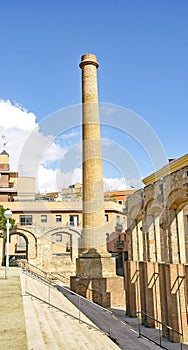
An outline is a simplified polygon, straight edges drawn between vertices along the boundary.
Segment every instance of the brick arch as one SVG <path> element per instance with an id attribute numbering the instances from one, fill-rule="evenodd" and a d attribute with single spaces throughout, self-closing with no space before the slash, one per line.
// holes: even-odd
<path id="1" fill-rule="evenodd" d="M 33 259 L 37 257 L 37 239 L 34 233 L 31 231 L 24 229 L 20 228 L 10 229 L 10 236 L 16 234 L 22 236 L 26 240 L 27 250 L 27 258 L 30 259 L 30 258 Z"/>

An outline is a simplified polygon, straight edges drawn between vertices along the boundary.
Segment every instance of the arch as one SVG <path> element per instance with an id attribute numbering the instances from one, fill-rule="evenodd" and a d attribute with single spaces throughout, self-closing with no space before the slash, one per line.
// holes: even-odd
<path id="1" fill-rule="evenodd" d="M 135 206 L 132 206 L 128 213 L 128 216 L 129 222 L 133 222 L 131 221 L 136 220 L 140 221 L 142 216 L 141 208 L 137 205 L 133 205 Z"/>
<path id="2" fill-rule="evenodd" d="M 70 226 L 60 226 L 62 227 L 51 228 L 47 231 L 46 231 L 44 236 L 49 239 L 52 243 L 52 254 L 55 255 L 70 255 L 70 258 L 73 259 L 73 257 L 77 257 L 78 255 L 78 240 L 80 239 L 81 235 L 81 231 L 80 229 L 70 228 Z M 55 237 L 56 235 L 56 239 L 54 239 Z"/>
<path id="3" fill-rule="evenodd" d="M 47 231 L 46 231 L 45 235 L 50 235 L 50 236 L 54 233 L 52 232 L 56 233 L 61 232 L 66 234 L 70 234 L 71 235 L 75 233 L 80 236 L 81 236 L 81 230 L 79 230 L 73 229 L 68 226 L 62 226 L 60 227 L 54 228 Z"/>
<path id="4" fill-rule="evenodd" d="M 184 263 L 186 260 L 186 252 L 187 248 L 185 243 L 184 220 L 184 215 L 183 211 L 184 207 L 188 204 L 188 194 L 187 189 L 181 187 L 177 187 L 170 192 L 167 199 L 166 215 L 165 220 L 166 226 L 166 230 L 168 237 L 168 243 L 169 249 L 168 258 L 169 262 L 178 263 Z"/>
<path id="5" fill-rule="evenodd" d="M 34 233 L 31 231 L 30 230 L 18 227 L 15 228 L 10 230 L 10 236 L 15 235 L 15 234 L 21 236 L 25 239 L 27 247 L 26 249 L 27 251 L 27 259 L 32 259 L 37 257 L 37 239 Z"/>
<path id="6" fill-rule="evenodd" d="M 145 205 L 145 209 L 144 209 L 147 215 L 154 215 L 156 218 L 156 216 L 160 216 L 163 210 L 163 206 L 161 202 L 157 199 L 154 198 L 153 200 L 153 198 L 149 200 Z"/>
<path id="7" fill-rule="evenodd" d="M 167 209 L 172 210 L 182 210 L 185 205 L 188 204 L 188 194 L 187 189 L 185 192 L 185 189 L 180 187 L 179 187 L 170 192 L 168 196 L 167 203 Z"/>

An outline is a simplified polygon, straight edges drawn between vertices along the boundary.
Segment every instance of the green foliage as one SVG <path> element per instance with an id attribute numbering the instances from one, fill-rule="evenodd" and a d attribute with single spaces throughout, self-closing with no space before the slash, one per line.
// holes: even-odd
<path id="1" fill-rule="evenodd" d="M 1 205 L 0 206 L 0 237 L 5 237 L 6 233 L 6 226 L 7 220 L 4 216 L 4 213 L 6 209 Z M 14 219 L 10 219 L 9 221 L 11 225 L 12 229 L 13 228 L 15 224 L 15 220 Z"/>

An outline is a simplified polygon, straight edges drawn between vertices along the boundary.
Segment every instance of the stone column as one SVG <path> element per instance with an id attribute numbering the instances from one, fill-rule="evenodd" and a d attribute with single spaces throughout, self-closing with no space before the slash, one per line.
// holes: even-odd
<path id="1" fill-rule="evenodd" d="M 183 342 L 188 343 L 188 337 L 187 314 L 187 292 L 186 288 L 187 284 L 185 270 L 185 265 L 181 264 L 165 264 L 165 276 L 166 274 L 165 280 L 161 283 L 165 284 L 166 292 L 166 298 L 167 302 L 166 303 L 168 319 L 168 325 L 173 329 L 183 334 Z M 181 337 L 176 333 L 169 329 L 168 331 L 169 333 L 168 335 L 171 341 L 177 342 L 181 341 Z"/>
<path id="2" fill-rule="evenodd" d="M 126 314 L 131 317 L 138 317 L 137 312 L 141 310 L 140 297 L 140 282 L 139 277 L 140 279 L 139 272 L 139 262 L 137 261 L 126 261 L 124 264 L 125 275 L 125 279 L 126 299 Z"/>
<path id="3" fill-rule="evenodd" d="M 138 221 L 137 225 L 138 237 L 138 261 L 143 261 L 144 259 L 144 254 L 143 249 L 144 251 L 143 244 L 143 238 L 142 225 L 142 221 Z"/>
<path id="4" fill-rule="evenodd" d="M 182 213 L 177 211 L 178 210 L 171 210 L 169 211 L 170 225 L 170 230 L 171 244 L 170 248 L 171 262 L 174 263 L 185 263 L 185 239 L 183 226 L 181 222 L 182 221 L 183 223 L 183 211 Z M 182 215 L 181 220 L 180 219 L 180 215 L 181 217 Z"/>
<path id="5" fill-rule="evenodd" d="M 132 259 L 130 260 L 137 261 L 139 260 L 139 250 L 138 233 L 138 227 L 137 220 L 134 220 L 134 224 L 131 235 L 132 243 Z"/>
<path id="6" fill-rule="evenodd" d="M 97 71 L 99 65 L 96 59 L 96 56 L 92 54 L 87 54 L 82 56 L 80 67 L 82 70 L 82 104 L 83 108 L 82 125 L 83 149 L 83 227 L 81 252 L 84 252 L 91 256 L 98 254 L 103 255 L 101 256 L 107 255 L 106 244 L 106 233 L 104 228 L 105 224 L 104 201 L 103 179 L 102 164 L 101 135 L 100 137 L 100 122 L 98 102 Z"/>
<path id="7" fill-rule="evenodd" d="M 153 262 L 157 261 L 161 261 L 161 257 L 160 238 L 159 217 L 160 216 L 155 216 L 150 214 L 147 218 L 148 223 L 148 241 L 149 253 L 148 260 Z"/>
<path id="8" fill-rule="evenodd" d="M 157 217 L 154 217 L 155 233 L 156 241 L 156 253 L 157 257 L 156 261 L 161 262 L 161 246 L 160 231 L 159 220 L 159 216 L 155 216 Z"/>
<path id="9" fill-rule="evenodd" d="M 82 70 L 82 101 L 83 113 L 82 126 L 83 148 L 83 228 L 79 256 L 76 262 L 76 276 L 70 278 L 70 286 L 72 290 L 104 306 L 117 306 L 124 305 L 124 292 L 123 279 L 116 276 L 115 269 L 115 261 L 107 251 L 106 240 L 105 217 L 104 204 L 103 176 L 102 169 L 102 152 L 101 147 L 100 124 L 98 100 L 97 69 L 99 65 L 94 54 L 87 54 L 82 56 L 80 67 Z"/>
<path id="10" fill-rule="evenodd" d="M 155 320 L 161 321 L 161 307 L 160 296 L 159 273 L 159 264 L 156 262 L 140 262 L 139 264 L 140 284 L 141 296 L 140 294 L 141 302 L 141 310 L 145 312 L 148 315 L 152 317 L 152 318 L 142 315 L 142 319 L 147 326 L 152 327 L 156 327 L 159 325 L 158 324 Z"/>
<path id="11" fill-rule="evenodd" d="M 183 210 L 181 210 L 176 212 L 177 231 L 179 238 L 179 243 L 180 259 L 180 263 L 186 264 L 186 259 L 185 238 L 185 234 L 184 219 L 184 215 Z"/>

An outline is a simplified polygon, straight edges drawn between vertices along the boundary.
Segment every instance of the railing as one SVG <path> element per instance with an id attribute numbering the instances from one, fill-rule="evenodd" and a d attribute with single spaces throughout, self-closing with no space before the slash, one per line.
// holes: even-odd
<path id="1" fill-rule="evenodd" d="M 158 345 L 163 349 L 169 350 L 173 347 L 171 347 L 172 342 L 176 342 L 177 347 L 175 348 L 180 350 L 184 349 L 182 347 L 183 333 L 177 331 L 171 327 L 164 323 L 154 318 L 146 313 L 142 311 L 137 311 L 138 317 L 138 331 L 139 337 L 143 336 L 157 345 Z M 152 337 L 150 332 L 148 331 L 147 331 L 150 323 L 155 323 L 155 328 L 157 328 L 158 332 L 158 336 Z"/>
<path id="2" fill-rule="evenodd" d="M 86 321 L 85 316 L 82 317 L 82 310 L 81 312 L 82 301 L 83 299 L 83 303 L 87 302 L 96 307 L 104 312 L 110 320 L 113 318 L 113 312 L 100 306 L 80 295 L 72 291 L 70 291 L 68 287 L 58 285 L 56 280 L 62 282 L 62 279 L 53 275 L 52 273 L 49 273 L 40 268 L 28 263 L 22 263 L 21 266 L 23 272 L 26 276 L 25 287 L 25 294 L 35 298 L 54 308 L 59 311 L 64 313 L 72 317 L 76 320 L 83 323 L 108 336 L 116 343 L 116 339 L 112 337 L 112 333 L 111 324 L 107 322 L 105 325 L 105 329 L 101 329 L 96 326 L 92 323 Z M 76 299 L 70 301 L 78 308 L 78 315 L 73 314 L 68 312 L 60 307 L 56 302 L 56 297 L 54 297 L 52 292 L 53 290 L 58 291 L 63 295 L 69 299 L 70 299 L 70 295 Z M 34 294 L 28 280 L 28 276 L 29 277 L 36 279 L 41 283 L 47 287 L 47 293 L 44 299 L 40 295 L 40 287 L 39 290 L 39 295 Z M 36 272 L 38 269 L 38 273 Z"/>
<path id="3" fill-rule="evenodd" d="M 44 301 L 40 296 L 40 287 L 39 290 L 39 296 L 33 294 L 31 290 L 29 290 L 29 284 L 26 279 L 26 285 L 25 289 L 26 293 L 61 311 L 70 315 L 69 313 L 59 307 L 59 305 L 55 305 L 56 299 L 52 304 L 52 290 L 57 290 L 70 300 L 78 309 L 78 316 L 70 314 L 71 316 L 78 320 L 87 324 L 87 323 L 82 317 L 82 308 L 85 303 L 104 312 L 106 319 L 101 328 L 95 328 L 107 335 L 115 342 L 117 342 L 116 336 L 112 336 L 113 330 L 113 322 L 119 320 L 126 328 L 128 324 L 125 319 L 120 318 L 114 314 L 111 310 L 107 309 L 84 297 L 83 296 L 72 291 L 64 285 L 68 282 L 69 278 L 59 273 L 50 273 L 32 264 L 23 262 L 21 266 L 26 275 L 33 276 L 33 278 L 40 279 L 41 282 L 47 285 L 48 292 Z M 163 349 L 168 350 L 183 350 L 183 346 L 182 342 L 183 338 L 183 334 L 171 328 L 171 327 L 147 314 L 142 311 L 137 311 L 138 319 L 137 317 L 138 322 L 135 330 L 138 331 L 138 337 L 143 337 L 159 346 Z M 88 292 L 101 294 L 99 292 L 94 290 L 91 287 Z M 148 326 L 154 324 L 157 325 L 156 329 Z M 92 314 L 91 312 L 88 316 L 90 318 Z M 59 282 L 65 284 L 63 285 L 59 284 Z M 133 324 L 131 327 L 134 328 Z"/>
<path id="4" fill-rule="evenodd" d="M 41 268 L 34 265 L 30 263 L 24 261 L 20 261 L 20 267 L 25 270 L 30 271 L 39 275 L 42 277 L 46 278 L 49 281 L 57 280 L 59 278 L 57 277 L 52 273 L 46 271 Z"/>
<path id="5" fill-rule="evenodd" d="M 20 265 L 22 268 L 35 274 L 48 281 L 53 283 L 58 281 L 64 284 L 68 284 L 69 281 L 70 283 L 70 279 L 62 274 L 53 272 L 55 273 L 48 272 L 30 263 L 26 262 L 21 262 Z M 87 295 L 89 302 L 93 303 L 90 299 L 90 298 L 94 293 L 96 299 L 100 300 L 99 305 L 99 307 L 103 308 L 100 306 L 100 302 L 102 302 L 103 297 L 103 293 L 101 293 L 97 290 L 93 288 L 87 288 Z M 76 293 L 74 294 L 79 295 L 77 296 L 81 297 L 85 298 L 86 297 Z M 86 285 L 82 284 L 83 287 L 86 287 L 84 286 Z M 72 290 L 71 293 L 74 293 Z M 96 297 L 97 295 L 97 299 Z"/>

